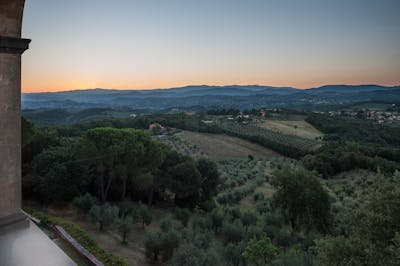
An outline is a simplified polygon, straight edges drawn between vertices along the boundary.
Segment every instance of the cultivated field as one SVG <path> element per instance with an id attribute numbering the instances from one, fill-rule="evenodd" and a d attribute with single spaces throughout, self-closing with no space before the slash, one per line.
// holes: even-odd
<path id="1" fill-rule="evenodd" d="M 201 133 L 188 131 L 184 131 L 177 134 L 179 138 L 196 146 L 201 153 L 213 159 L 220 159 L 234 157 L 246 157 L 250 155 L 257 157 L 264 156 L 279 156 L 279 154 L 260 145 L 238 138 L 221 134 L 213 134 Z"/>
<path id="2" fill-rule="evenodd" d="M 278 132 L 282 132 L 283 134 L 296 135 L 300 137 L 311 139 L 315 139 L 319 138 L 324 135 L 310 124 L 303 120 L 292 121 L 282 120 L 267 120 L 260 123 L 259 126 L 264 128 Z"/>

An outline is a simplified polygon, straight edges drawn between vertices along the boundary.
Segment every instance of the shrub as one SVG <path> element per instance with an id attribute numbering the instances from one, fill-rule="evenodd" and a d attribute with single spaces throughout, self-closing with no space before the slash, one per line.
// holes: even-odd
<path id="1" fill-rule="evenodd" d="M 253 201 L 256 202 L 263 200 L 264 200 L 264 194 L 262 192 L 258 192 L 254 194 L 253 197 Z"/>
<path id="2" fill-rule="evenodd" d="M 170 216 L 166 216 L 168 217 L 163 218 L 160 223 L 160 227 L 163 232 L 167 232 L 168 231 L 172 228 L 173 224 L 173 221 L 171 217 Z"/>
<path id="3" fill-rule="evenodd" d="M 232 221 L 236 219 L 241 219 L 241 214 L 242 216 L 240 209 L 238 208 L 226 208 L 225 210 L 224 208 L 224 213 L 226 218 L 231 221 Z"/>
<path id="4" fill-rule="evenodd" d="M 246 246 L 245 242 L 242 241 L 238 243 L 229 243 L 225 246 L 224 251 L 224 256 L 227 263 L 234 266 L 245 265 L 245 262 L 243 257 L 242 254 Z"/>
<path id="5" fill-rule="evenodd" d="M 142 225 L 143 230 L 145 227 L 145 225 L 150 225 L 152 221 L 152 215 L 149 209 L 146 205 L 140 205 L 137 212 L 139 220 L 140 218 Z"/>
<path id="6" fill-rule="evenodd" d="M 175 211 L 175 217 L 181 222 L 184 227 L 187 227 L 191 214 L 191 212 L 186 208 L 177 208 Z"/>
<path id="7" fill-rule="evenodd" d="M 254 212 L 250 211 L 246 211 L 242 213 L 241 218 L 242 223 L 244 226 L 247 232 L 249 226 L 251 225 L 255 225 L 257 222 L 257 216 Z"/>
<path id="8" fill-rule="evenodd" d="M 174 257 L 172 265 L 181 266 L 206 266 L 211 265 L 216 266 L 221 265 L 218 257 L 215 252 L 211 251 L 206 252 L 192 245 L 188 245 L 179 249 Z"/>
<path id="9" fill-rule="evenodd" d="M 196 247 L 200 249 L 207 250 L 210 246 L 212 242 L 212 236 L 210 232 L 206 231 L 195 231 L 193 237 L 193 243 Z"/>
<path id="10" fill-rule="evenodd" d="M 215 233 L 218 233 L 221 229 L 223 222 L 224 218 L 223 214 L 220 209 L 214 209 L 210 214 L 209 216 L 211 223 L 213 229 Z"/>
<path id="11" fill-rule="evenodd" d="M 123 245 L 127 243 L 127 238 L 132 229 L 133 223 L 133 218 L 130 216 L 126 216 L 125 218 L 119 219 L 117 220 L 116 224 L 116 228 L 119 232 L 121 235 Z"/>
<path id="12" fill-rule="evenodd" d="M 42 213 L 35 212 L 31 214 L 36 217 L 42 221 L 42 222 L 46 221 L 46 224 L 59 225 L 81 245 L 93 255 L 106 266 L 128 266 L 128 263 L 121 258 L 104 250 L 98 246 L 97 242 L 85 231 L 75 224 L 73 223 L 57 217 L 48 216 Z"/>
<path id="13" fill-rule="evenodd" d="M 118 208 L 107 203 L 103 205 L 95 205 L 90 209 L 89 213 L 93 220 L 99 224 L 99 230 L 103 230 L 107 227 L 113 224 L 118 215 Z"/>
<path id="14" fill-rule="evenodd" d="M 149 232 L 146 236 L 146 238 L 144 242 L 145 250 L 146 257 L 152 261 L 158 261 L 160 255 L 162 255 L 162 260 L 167 261 L 172 258 L 173 252 L 179 245 L 180 240 L 179 233 L 174 229 L 173 229 L 163 232 L 164 231 Z"/>
<path id="15" fill-rule="evenodd" d="M 243 257 L 248 261 L 256 265 L 266 265 L 272 261 L 278 254 L 278 248 L 272 244 L 270 237 L 269 239 L 265 234 L 259 239 L 254 238 L 249 241 L 243 253 Z"/>
<path id="16" fill-rule="evenodd" d="M 149 232 L 146 236 L 146 238 L 144 242 L 145 250 L 145 254 L 147 258 L 153 261 L 158 261 L 158 257 L 162 249 L 162 247 L 161 232 Z"/>
<path id="17" fill-rule="evenodd" d="M 86 195 L 76 197 L 74 198 L 72 203 L 74 207 L 75 207 L 84 214 L 87 214 L 94 205 L 98 205 L 99 203 L 98 199 L 97 198 L 92 196 L 88 193 L 84 194 Z"/>
<path id="18" fill-rule="evenodd" d="M 244 239 L 245 234 L 245 230 L 243 225 L 239 219 L 236 219 L 233 223 L 229 222 L 225 223 L 222 228 L 222 232 L 224 236 L 226 244 L 227 243 L 231 242 L 235 243 L 239 242 L 243 239 Z"/>
<path id="19" fill-rule="evenodd" d="M 194 217 L 192 223 L 192 229 L 198 231 L 207 231 L 211 229 L 212 228 L 212 224 L 210 220 L 204 217 Z"/>
<path id="20" fill-rule="evenodd" d="M 256 203 L 256 209 L 259 214 L 262 214 L 270 212 L 272 209 L 271 205 L 271 201 L 269 199 L 265 199 L 265 200 L 260 201 Z"/>
<path id="21" fill-rule="evenodd" d="M 172 229 L 167 232 L 162 233 L 161 237 L 162 241 L 162 257 L 163 261 L 167 261 L 171 259 L 173 255 L 173 251 L 178 248 L 180 240 L 179 235 L 179 233 L 174 229 Z"/>

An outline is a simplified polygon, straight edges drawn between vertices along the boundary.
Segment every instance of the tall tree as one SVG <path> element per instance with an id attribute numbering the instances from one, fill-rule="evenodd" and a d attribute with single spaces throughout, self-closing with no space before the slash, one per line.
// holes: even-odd
<path id="1" fill-rule="evenodd" d="M 83 192 L 86 184 L 86 179 L 85 170 L 81 164 L 77 163 L 77 159 L 73 150 L 71 147 L 54 147 L 44 151 L 36 157 L 33 163 L 34 173 L 34 189 L 38 192 L 39 198 L 45 202 L 56 201 L 68 201 Z"/>
<path id="2" fill-rule="evenodd" d="M 35 135 L 36 131 L 34 124 L 26 119 L 26 118 L 22 116 L 21 119 L 21 126 L 22 134 L 21 138 L 22 142 L 22 148 L 23 148 L 30 143 L 31 143 Z"/>
<path id="3" fill-rule="evenodd" d="M 201 186 L 202 190 L 201 192 L 202 200 L 205 201 L 210 199 L 217 194 L 217 186 L 220 182 L 220 176 L 218 170 L 217 164 L 213 161 L 209 159 L 205 158 L 202 158 L 197 161 L 197 167 L 201 175 Z"/>
<path id="4" fill-rule="evenodd" d="M 278 248 L 272 244 L 271 240 L 264 233 L 260 239 L 253 238 L 249 241 L 243 253 L 244 258 L 255 265 L 259 266 L 266 265 L 272 261 L 278 254 Z"/>
<path id="5" fill-rule="evenodd" d="M 315 173 L 302 169 L 292 169 L 286 166 L 279 170 L 274 172 L 273 177 L 272 184 L 276 187 L 277 191 L 274 195 L 274 202 L 282 211 L 290 223 L 293 229 L 295 230 L 302 226 L 309 230 L 314 229 L 325 232 L 329 229 L 331 214 L 330 212 L 331 208 L 328 194 L 324 189 L 315 175 Z"/>
<path id="6" fill-rule="evenodd" d="M 175 195 L 175 203 L 179 206 L 184 207 L 188 207 L 193 208 L 199 202 L 200 192 L 201 176 L 199 172 L 196 167 L 195 163 L 191 159 L 187 159 L 187 160 L 183 162 L 176 165 L 173 169 L 173 173 L 171 181 L 171 185 L 170 189 Z"/>
<path id="7" fill-rule="evenodd" d="M 83 155 L 89 158 L 96 171 L 95 174 L 97 176 L 100 193 L 100 198 L 102 202 L 106 202 L 112 183 L 117 180 L 121 180 L 120 196 L 121 200 L 125 199 L 129 183 L 136 176 L 140 174 L 152 171 L 162 162 L 163 154 L 158 144 L 154 142 L 148 134 L 143 131 L 131 129 L 98 128 L 88 130 L 83 139 L 84 149 Z"/>

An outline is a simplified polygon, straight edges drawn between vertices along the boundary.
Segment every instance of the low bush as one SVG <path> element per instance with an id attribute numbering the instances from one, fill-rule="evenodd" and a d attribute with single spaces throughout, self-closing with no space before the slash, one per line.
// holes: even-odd
<path id="1" fill-rule="evenodd" d="M 127 262 L 121 258 L 108 252 L 101 248 L 93 238 L 85 231 L 75 224 L 60 218 L 46 215 L 40 212 L 33 212 L 32 215 L 41 220 L 41 224 L 46 226 L 51 225 L 58 225 L 64 228 L 65 231 L 69 234 L 83 247 L 87 250 L 105 265 L 116 266 L 128 266 Z"/>

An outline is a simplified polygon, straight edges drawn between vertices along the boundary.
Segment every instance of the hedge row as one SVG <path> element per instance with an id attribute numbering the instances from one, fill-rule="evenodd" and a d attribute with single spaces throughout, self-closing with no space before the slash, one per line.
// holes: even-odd
<path id="1" fill-rule="evenodd" d="M 65 231 L 69 234 L 82 246 L 92 254 L 100 261 L 107 266 L 128 266 L 127 262 L 121 258 L 108 252 L 101 248 L 93 238 L 85 231 L 75 224 L 71 222 L 65 220 L 61 218 L 46 215 L 40 212 L 32 212 L 32 215 L 36 217 L 41 220 L 41 224 L 46 225 L 58 225 L 64 228 Z"/>

